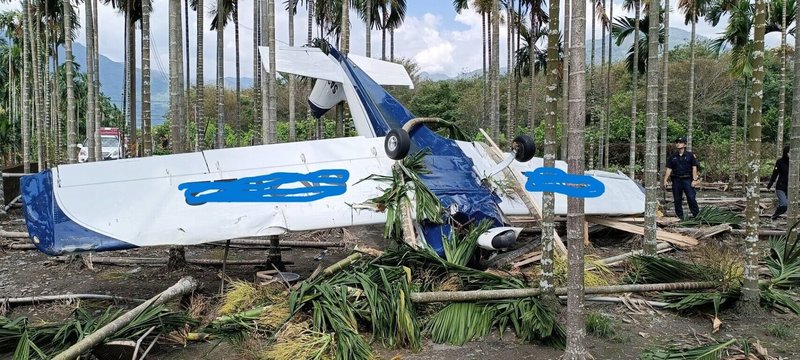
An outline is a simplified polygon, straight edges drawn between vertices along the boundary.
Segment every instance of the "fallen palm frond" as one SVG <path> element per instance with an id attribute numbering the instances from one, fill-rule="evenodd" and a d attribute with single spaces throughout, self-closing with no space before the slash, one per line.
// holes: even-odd
<path id="1" fill-rule="evenodd" d="M 613 273 L 606 264 L 600 261 L 598 257 L 591 255 L 584 256 L 585 268 L 592 268 L 584 271 L 584 282 L 585 286 L 600 286 L 609 285 L 613 277 Z M 553 268 L 554 282 L 555 286 L 566 286 L 568 278 L 568 265 L 565 256 L 555 256 L 553 260 Z"/>
<path id="2" fill-rule="evenodd" d="M 612 338 L 616 333 L 613 320 L 610 316 L 599 312 L 592 311 L 587 314 L 586 321 L 586 328 L 588 333 L 603 338 Z"/>
<path id="3" fill-rule="evenodd" d="M 745 349 L 747 344 L 736 339 L 732 339 L 724 342 L 716 342 L 706 345 L 690 348 L 682 348 L 670 347 L 650 349 L 646 350 L 640 355 L 639 360 L 645 360 L 716 360 L 721 358 L 728 349 L 738 344 Z"/>
<path id="4" fill-rule="evenodd" d="M 684 219 L 678 223 L 682 226 L 691 226 L 728 224 L 735 226 L 742 224 L 742 219 L 741 215 L 713 206 L 703 206 L 700 210 L 696 217 Z"/>
<path id="5" fill-rule="evenodd" d="M 434 193 L 430 191 L 421 179 L 421 175 L 431 173 L 425 168 L 424 157 L 430 154 L 430 149 L 425 149 L 409 155 L 397 164 L 400 171 L 393 171 L 392 176 L 382 175 L 372 175 L 359 181 L 371 180 L 385 183 L 390 186 L 383 190 L 383 194 L 375 198 L 369 199 L 364 204 L 376 206 L 379 211 L 386 211 L 387 217 L 384 233 L 384 237 L 396 239 L 401 236 L 403 214 L 401 210 L 401 204 L 406 201 L 416 204 L 415 211 L 417 222 L 427 221 L 434 223 L 441 223 L 442 206 L 439 200 Z"/>
<path id="6" fill-rule="evenodd" d="M 273 284 L 260 286 L 256 286 L 249 282 L 238 280 L 229 284 L 229 288 L 218 311 L 218 315 L 229 315 L 253 308 L 257 304 L 267 303 L 271 304 L 285 300 L 284 289 Z"/>
<path id="7" fill-rule="evenodd" d="M 491 329 L 495 315 L 494 309 L 490 306 L 473 303 L 451 303 L 430 318 L 427 323 L 426 332 L 430 334 L 431 340 L 437 343 L 446 343 L 454 345 L 461 345 L 476 338 L 486 336 Z"/>
<path id="8" fill-rule="evenodd" d="M 15 349 L 13 359 L 48 359 L 70 347 L 75 343 L 121 316 L 126 311 L 111 306 L 101 313 L 94 312 L 80 306 L 73 311 L 73 316 L 61 323 L 53 323 L 31 324 L 24 317 L 12 320 L 0 316 L 0 354 Z M 158 335 L 163 335 L 182 328 L 187 324 L 196 324 L 196 321 L 185 313 L 168 311 L 162 305 L 148 307 L 130 322 L 113 333 L 104 341 L 123 340 L 137 340 L 153 327 L 156 329 L 147 336 L 151 339 Z"/>
<path id="9" fill-rule="evenodd" d="M 260 354 L 260 358 L 274 360 L 286 360 L 303 359 L 324 360 L 333 359 L 334 335 L 311 330 L 309 324 L 304 322 L 299 324 L 288 323 L 281 331 L 276 334 L 276 341 Z"/>
<path id="10" fill-rule="evenodd" d="M 492 222 L 488 220 L 483 220 L 476 225 L 470 226 L 463 236 L 454 231 L 450 233 L 450 236 L 443 238 L 443 246 L 446 259 L 451 263 L 462 266 L 466 266 L 473 257 L 477 248 L 476 244 L 479 236 L 488 230 L 492 226 Z"/>
<path id="11" fill-rule="evenodd" d="M 623 282 L 636 284 L 659 283 L 666 283 L 686 281 L 694 281 L 719 280 L 723 278 L 724 271 L 703 265 L 685 262 L 667 257 L 663 257 L 640 255 L 635 255 L 629 258 L 629 262 L 631 266 Z"/>

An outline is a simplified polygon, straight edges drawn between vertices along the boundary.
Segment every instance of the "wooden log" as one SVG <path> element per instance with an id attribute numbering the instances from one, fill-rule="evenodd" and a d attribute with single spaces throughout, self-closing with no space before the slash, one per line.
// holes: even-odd
<path id="1" fill-rule="evenodd" d="M 521 173 L 513 167 L 509 166 L 503 170 L 507 177 L 512 180 L 510 182 L 528 209 L 531 215 L 536 216 L 540 219 L 542 218 L 542 212 L 535 200 L 529 192 L 524 189 L 521 182 L 525 179 Z M 493 159 L 496 162 L 500 163 L 503 159 L 502 152 L 487 133 L 483 129 L 479 129 L 490 146 L 487 152 Z M 553 234 L 555 249 L 562 255 L 567 255 L 567 250 L 563 242 L 554 228 Z"/>
<path id="2" fill-rule="evenodd" d="M 0 230 L 0 237 L 7 238 L 28 238 L 29 236 L 28 232 L 24 232 L 8 231 Z"/>
<path id="3" fill-rule="evenodd" d="M 36 248 L 34 244 L 24 243 L 11 243 L 13 244 L 8 244 L 6 247 L 11 250 L 36 250 Z"/>
<path id="4" fill-rule="evenodd" d="M 640 235 L 644 235 L 644 228 L 633 224 L 596 217 L 587 217 L 587 221 L 597 224 Z M 695 246 L 699 243 L 696 239 L 686 236 L 657 229 L 657 239 L 659 240 L 668 242 L 678 246 Z"/>
<path id="5" fill-rule="evenodd" d="M 542 252 L 536 252 L 532 254 L 533 256 L 518 262 L 513 263 L 511 267 L 518 268 L 541 260 L 542 256 Z"/>
<path id="6" fill-rule="evenodd" d="M 510 251 L 505 253 L 499 254 L 485 262 L 486 267 L 494 267 L 499 268 L 504 266 L 516 260 L 522 259 L 526 257 L 536 255 L 529 253 L 541 245 L 541 241 L 531 241 L 531 242 L 518 249 Z"/>
<path id="7" fill-rule="evenodd" d="M 639 255 L 643 253 L 643 250 L 636 250 L 630 252 L 599 260 L 599 262 L 608 266 L 618 263 L 630 257 L 635 255 Z M 657 244 L 656 250 L 659 251 L 672 248 L 670 244 L 665 242 L 662 242 Z"/>
<path id="8" fill-rule="evenodd" d="M 197 288 L 198 282 L 190 277 L 184 277 L 174 285 L 157 295 L 124 314 L 87 336 L 53 358 L 53 360 L 70 360 L 75 359 L 85 352 L 94 347 L 139 316 L 142 312 L 151 307 L 161 305 L 177 297 L 193 291 Z"/>
<path id="9" fill-rule="evenodd" d="M 420 292 L 411 294 L 411 301 L 417 303 L 448 302 L 456 302 L 490 300 L 518 298 L 537 296 L 541 294 L 541 288 L 525 288 L 521 289 L 482 290 L 462 291 Z M 721 285 L 719 282 L 710 281 L 704 282 L 665 283 L 655 284 L 623 285 L 592 287 L 585 288 L 585 294 L 609 294 L 635 292 L 711 289 Z M 555 295 L 567 295 L 567 287 L 555 288 Z"/>
<path id="10" fill-rule="evenodd" d="M 106 300 L 119 301 L 142 302 L 146 300 L 132 298 L 98 294 L 67 294 L 65 295 L 49 295 L 25 297 L 7 298 L 0 299 L 0 304 L 34 304 L 44 302 L 82 300 Z"/>
<path id="11" fill-rule="evenodd" d="M 781 236 L 786 234 L 786 230 L 771 230 L 765 229 L 761 230 L 760 228 L 759 232 L 759 236 Z M 730 233 L 737 235 L 745 235 L 745 229 L 733 229 Z"/>
<path id="12" fill-rule="evenodd" d="M 355 261 L 361 258 L 363 255 L 362 253 L 356 252 L 343 259 L 336 263 L 324 269 L 322 273 L 325 275 L 330 275 L 342 269 L 351 264 Z"/>
<path id="13" fill-rule="evenodd" d="M 32 173 L 9 173 L 3 172 L 2 175 L 2 177 L 6 178 L 7 176 L 8 178 L 15 177 L 22 177 L 28 175 L 35 175 Z"/>
<path id="14" fill-rule="evenodd" d="M 4 212 L 11 208 L 11 207 L 15 205 L 16 202 L 20 200 L 22 195 L 19 195 L 16 197 L 9 203 L 3 208 Z"/>
<path id="15" fill-rule="evenodd" d="M 282 246 L 292 247 L 313 248 L 342 247 L 344 247 L 344 243 L 332 241 L 298 241 L 280 240 L 279 243 Z M 270 247 L 270 240 L 248 239 L 230 239 L 230 245 L 248 245 Z M 224 244 L 224 242 L 216 242 L 220 244 Z"/>
<path id="16" fill-rule="evenodd" d="M 721 224 L 709 227 L 693 228 L 678 228 L 674 230 L 685 234 L 690 235 L 698 239 L 703 239 L 711 237 L 715 235 L 733 230 L 730 224 Z"/>

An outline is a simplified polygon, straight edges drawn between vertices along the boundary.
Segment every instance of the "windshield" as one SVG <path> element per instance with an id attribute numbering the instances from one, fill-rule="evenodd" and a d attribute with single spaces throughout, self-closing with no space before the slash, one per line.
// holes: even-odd
<path id="1" fill-rule="evenodd" d="M 119 145 L 119 140 L 115 137 L 102 137 L 101 139 L 102 147 L 118 147 Z"/>

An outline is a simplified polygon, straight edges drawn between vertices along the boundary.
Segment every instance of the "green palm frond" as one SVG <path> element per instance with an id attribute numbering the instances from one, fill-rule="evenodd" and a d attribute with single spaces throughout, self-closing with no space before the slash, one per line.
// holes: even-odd
<path id="1" fill-rule="evenodd" d="M 723 224 L 740 225 L 743 220 L 741 216 L 732 212 L 712 206 L 703 206 L 700 210 L 697 216 L 681 221 L 680 226 L 716 225 Z"/>
<path id="2" fill-rule="evenodd" d="M 715 360 L 720 359 L 728 348 L 740 342 L 736 339 L 732 339 L 725 342 L 717 342 L 698 347 L 690 348 L 679 348 L 671 347 L 651 349 L 646 350 L 640 355 L 639 360 Z"/>
<path id="3" fill-rule="evenodd" d="M 670 283 L 686 281 L 710 281 L 723 279 L 726 272 L 703 265 L 689 263 L 666 257 L 662 257 L 639 255 L 635 255 L 630 258 L 631 269 L 626 276 L 624 281 L 628 283 L 637 283 L 641 284 L 652 283 Z"/>

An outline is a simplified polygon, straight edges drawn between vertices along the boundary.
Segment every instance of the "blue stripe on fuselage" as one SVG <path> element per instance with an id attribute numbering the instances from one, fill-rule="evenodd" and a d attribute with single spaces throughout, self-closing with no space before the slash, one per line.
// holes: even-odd
<path id="1" fill-rule="evenodd" d="M 53 187 L 52 171 L 49 169 L 33 175 L 21 177 L 21 191 L 23 195 L 24 214 L 29 235 L 37 249 L 48 255 L 61 255 L 67 253 L 83 251 L 97 251 L 118 250 L 132 248 L 137 246 L 97 233 L 76 223 L 66 215 L 58 205 L 54 198 Z M 85 201 L 91 201 L 89 196 Z"/>
<path id="2" fill-rule="evenodd" d="M 433 153 L 425 158 L 425 164 L 431 173 L 420 176 L 424 183 L 439 199 L 446 210 L 454 203 L 458 208 L 458 214 L 453 217 L 461 223 L 466 220 L 477 222 L 484 219 L 491 219 L 495 226 L 503 226 L 502 213 L 497 204 L 502 200 L 480 184 L 480 180 L 473 170 L 474 163 L 460 148 L 454 141 L 442 137 L 425 126 L 418 126 L 410 132 L 412 142 L 411 153 L 428 147 Z M 340 63 L 354 87 L 374 129 L 376 136 L 385 136 L 391 128 L 400 128 L 415 116 L 359 68 L 355 66 L 335 49 L 331 49 L 331 53 Z M 423 224 L 426 240 L 439 254 L 443 255 L 442 237 L 450 235 L 450 225 Z"/>

